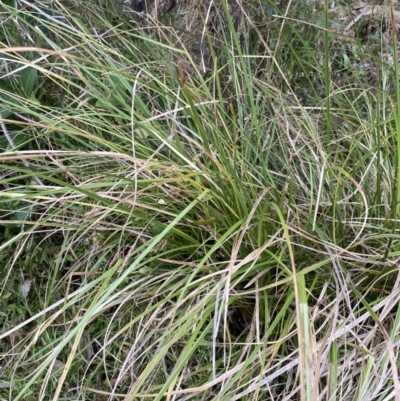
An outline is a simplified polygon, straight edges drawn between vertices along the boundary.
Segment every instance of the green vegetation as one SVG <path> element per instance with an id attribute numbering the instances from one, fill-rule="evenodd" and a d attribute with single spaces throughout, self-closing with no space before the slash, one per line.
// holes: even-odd
<path id="1" fill-rule="evenodd" d="M 239 13 L 230 1 L 222 0 L 214 7 L 194 2 L 160 16 L 159 20 L 136 15 L 113 2 L 53 3 L 50 9 L 41 3 L 1 2 L 0 61 L 0 186 L 0 400 L 25 401 L 50 400 L 199 400 L 399 401 L 400 288 L 399 281 L 400 232 L 396 225 L 400 210 L 400 100 L 397 57 L 397 12 L 391 4 L 358 10 L 363 16 L 354 21 L 350 2 L 341 1 L 330 11 L 331 2 L 282 2 L 279 7 L 269 0 L 244 2 Z M 191 15 L 215 21 L 202 29 L 185 26 Z"/>

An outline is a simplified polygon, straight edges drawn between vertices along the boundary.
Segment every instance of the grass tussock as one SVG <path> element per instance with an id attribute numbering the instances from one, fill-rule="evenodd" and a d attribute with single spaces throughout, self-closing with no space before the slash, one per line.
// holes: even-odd
<path id="1" fill-rule="evenodd" d="M 400 318 L 398 307 L 400 238 L 397 221 L 400 204 L 399 167 L 400 144 L 398 70 L 396 33 L 395 8 L 368 14 L 351 24 L 343 18 L 344 1 L 336 11 L 321 4 L 256 2 L 205 4 L 186 3 L 161 15 L 138 15 L 116 3 L 21 3 L 2 2 L 1 60 L 0 219 L 0 322 L 0 398 L 6 400 L 303 400 L 400 400 L 398 369 Z"/>

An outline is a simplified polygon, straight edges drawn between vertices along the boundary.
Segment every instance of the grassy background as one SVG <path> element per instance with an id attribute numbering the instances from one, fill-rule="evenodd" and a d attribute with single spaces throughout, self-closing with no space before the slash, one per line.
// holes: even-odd
<path id="1" fill-rule="evenodd" d="M 333 10 L 325 3 L 249 1 L 237 7 L 223 0 L 209 9 L 209 3 L 186 3 L 156 20 L 133 14 L 127 7 L 109 2 L 21 3 L 1 3 L 0 156 L 0 279 L 0 400 L 12 400 L 380 400 L 400 400 L 398 366 L 400 314 L 398 309 L 400 237 L 397 226 L 400 204 L 400 120 L 397 54 L 397 13 L 391 1 L 352 23 L 351 2 L 338 2 Z M 214 18 L 205 30 L 200 18 Z"/>

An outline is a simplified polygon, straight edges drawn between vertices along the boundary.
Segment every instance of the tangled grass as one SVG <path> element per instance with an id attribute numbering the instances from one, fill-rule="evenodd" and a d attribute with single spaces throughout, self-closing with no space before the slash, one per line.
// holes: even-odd
<path id="1" fill-rule="evenodd" d="M 400 141 L 398 88 L 388 91 L 385 82 L 398 75 L 397 66 L 383 64 L 373 90 L 360 61 L 367 57 L 378 65 L 381 53 L 371 54 L 350 35 L 339 50 L 338 23 L 327 9 L 291 5 L 279 9 L 269 2 L 240 15 L 240 27 L 226 0 L 215 11 L 228 28 L 218 32 L 202 27 L 209 59 L 206 72 L 200 67 L 204 53 L 190 51 L 180 24 L 122 15 L 114 3 L 103 9 L 97 4 L 54 4 L 53 12 L 18 8 L 3 3 L 1 110 L 1 229 L 0 233 L 1 283 L 0 303 L 1 335 L 0 398 L 12 400 L 301 400 L 400 400 L 398 369 L 399 335 L 399 231 L 396 224 L 400 205 L 399 174 Z"/>

